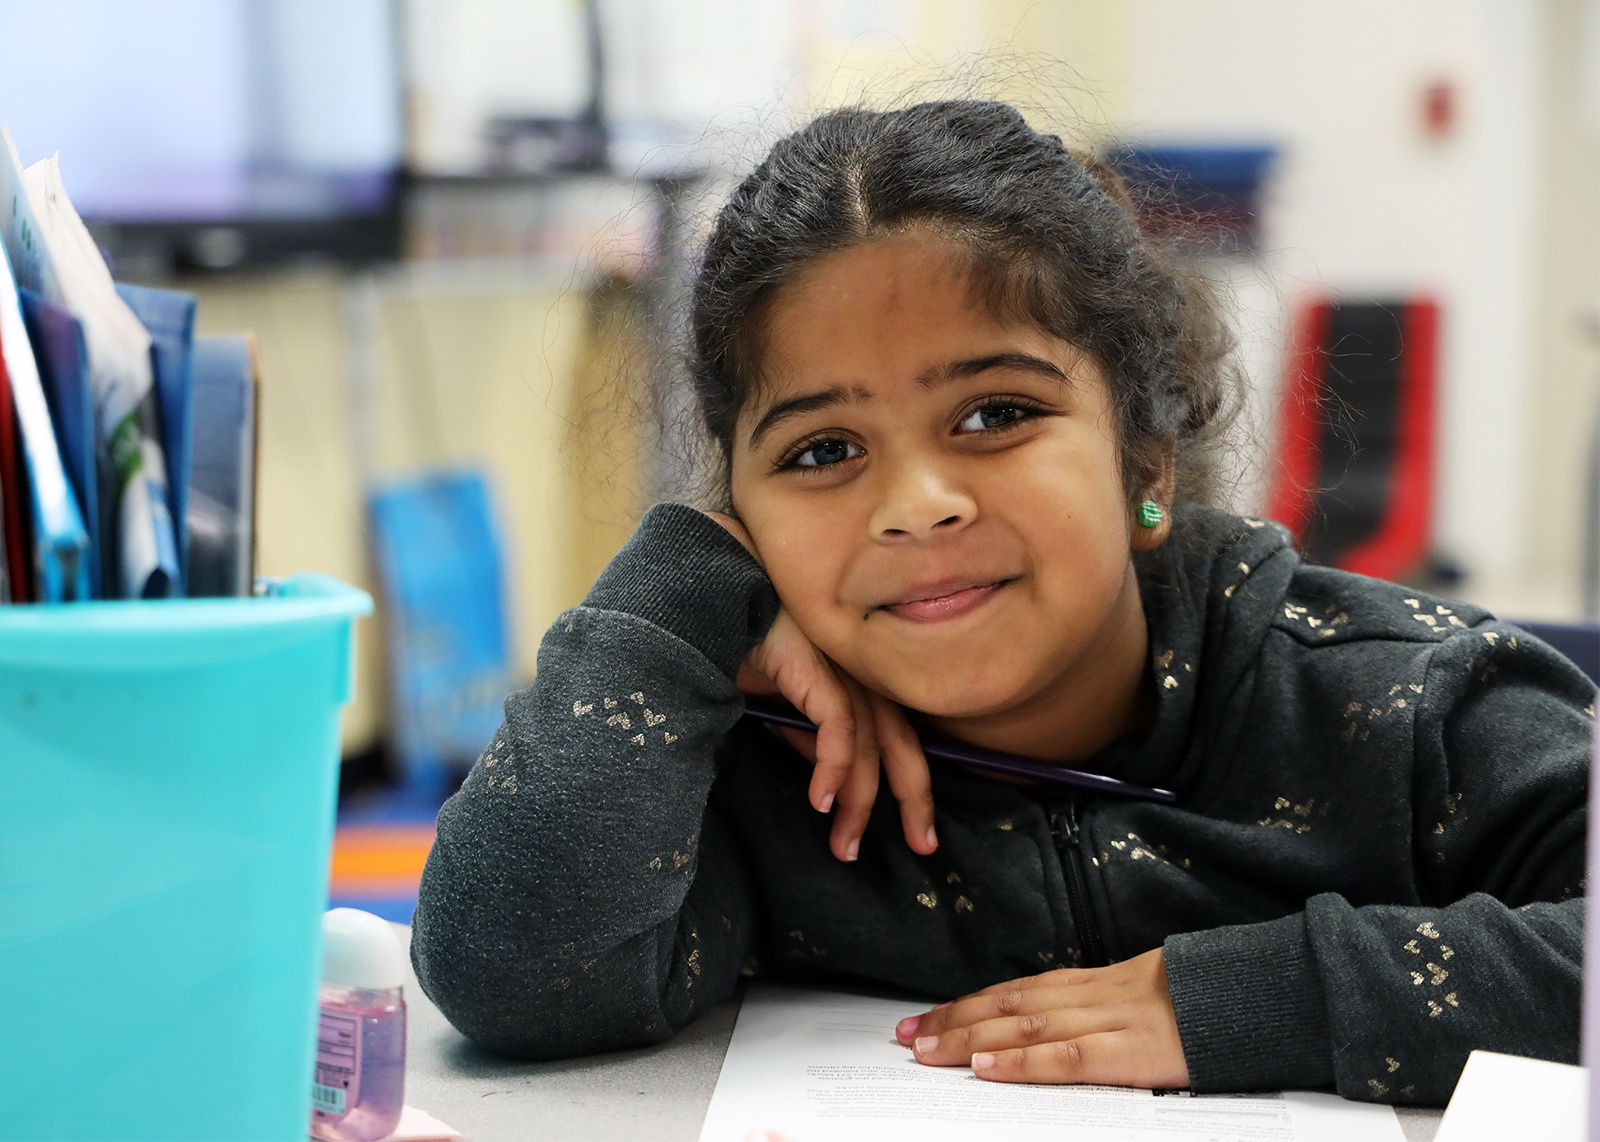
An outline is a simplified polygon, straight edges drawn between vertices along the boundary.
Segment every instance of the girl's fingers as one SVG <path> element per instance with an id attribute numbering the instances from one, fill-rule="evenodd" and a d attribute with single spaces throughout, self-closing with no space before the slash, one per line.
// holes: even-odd
<path id="1" fill-rule="evenodd" d="M 736 682 L 746 694 L 780 693 L 818 727 L 814 738 L 806 740 L 787 730 L 783 736 L 814 764 L 807 798 L 820 813 L 839 809 L 831 831 L 830 848 L 841 860 L 854 860 L 880 784 L 880 769 L 885 769 L 900 807 L 906 838 L 913 851 L 926 856 L 937 848 L 930 777 L 921 746 L 903 711 L 894 702 L 873 694 L 839 670 L 808 640 L 786 609 L 781 608 L 766 637 L 751 652 Z"/>
<path id="2" fill-rule="evenodd" d="M 854 757 L 850 769 L 838 791 L 836 812 L 830 838 L 830 849 L 839 860 L 854 861 L 858 855 L 860 839 L 867 825 L 879 786 L 879 748 L 874 721 L 865 691 L 851 680 L 841 679 L 854 709 L 856 735 Z"/>
<path id="3" fill-rule="evenodd" d="M 744 682 L 751 671 L 761 679 L 769 680 L 778 692 L 818 727 L 813 756 L 816 766 L 810 786 L 809 801 L 819 812 L 829 812 L 837 791 L 853 761 L 855 751 L 856 721 L 854 705 L 830 662 L 811 643 L 786 609 L 781 608 L 766 636 L 751 652 L 739 677 Z"/>
<path id="4" fill-rule="evenodd" d="M 1138 1065 L 1138 1060 L 1130 1058 L 1128 1037 L 1124 1032 L 1112 1031 L 1086 1035 L 1080 1038 L 1049 1042 L 1020 1048 L 978 1053 L 971 1060 L 973 1071 L 978 1078 L 990 1081 L 1052 1084 L 1081 1083 L 1112 1085 L 1135 1085 L 1127 1077 Z"/>
<path id="5" fill-rule="evenodd" d="M 974 1076 L 988 1081 L 1053 1084 L 1076 1083 L 1129 1086 L 1147 1089 L 1174 1089 L 1188 1087 L 1190 1079 L 1180 1046 L 1164 1045 L 1159 1050 L 1148 1035 L 1132 1031 L 1122 1030 L 1088 1034 L 1074 1039 L 990 1052 L 979 1052 L 970 1059 Z"/>
<path id="6" fill-rule="evenodd" d="M 919 740 L 898 704 L 870 691 L 867 695 L 878 739 L 884 773 L 900 807 L 903 828 L 908 845 L 921 856 L 931 854 L 938 846 L 934 825 L 934 806 L 929 768 Z"/>
<path id="7" fill-rule="evenodd" d="M 903 1043 L 909 1035 L 918 1060 L 934 1065 L 957 1065 L 968 1060 L 979 1077 L 999 1081 L 1060 1083 L 1077 1082 L 1167 1088 L 1188 1086 L 1188 1073 L 1165 974 L 1163 951 L 1158 948 L 1102 969 L 1064 969 L 999 985 L 903 1022 L 896 1030 Z"/>
<path id="8" fill-rule="evenodd" d="M 988 1020 L 935 1033 L 934 1028 L 920 1028 L 912 1046 L 918 1062 L 935 1066 L 966 1065 L 974 1054 L 997 1052 L 1076 1039 L 1086 1035 L 1125 1028 L 1127 1013 L 1106 1007 L 1081 1009 L 1057 1009 Z"/>
<path id="9" fill-rule="evenodd" d="M 857 754 L 858 720 L 855 703 L 831 664 L 813 647 L 786 613 L 782 611 L 761 648 L 761 659 L 755 666 L 775 682 L 779 692 L 817 727 L 813 757 L 815 766 L 808 793 L 811 805 L 820 812 L 830 812 L 835 797 L 853 765 Z"/>
<path id="10" fill-rule="evenodd" d="M 943 1004 L 920 1017 L 922 1027 L 939 1030 L 1009 1014 L 1025 1013 L 1057 1006 L 1096 1001 L 1101 992 L 1089 994 L 1082 991 L 1084 985 L 1100 982 L 1099 974 L 1107 969 L 1054 969 L 1048 972 L 1007 981 Z M 1057 994 L 1067 988 L 1078 988 L 1076 994 Z"/>
<path id="11" fill-rule="evenodd" d="M 1085 1009 L 1095 1007 L 1124 1010 L 1134 1007 L 1151 1007 L 1165 1010 L 1170 1020 L 1171 1006 L 1161 949 L 1156 949 L 1106 967 L 1093 969 L 1065 968 L 1001 983 L 929 1012 L 918 1019 L 918 1035 L 938 1035 L 957 1028 L 1009 1016 L 1028 1015 L 1055 1009 Z"/>
<path id="12" fill-rule="evenodd" d="M 1072 989 L 1011 987 L 994 995 L 979 995 L 968 997 L 929 1012 L 919 1017 L 916 1034 L 920 1036 L 937 1035 L 989 1021 L 1015 1016 L 1028 1016 L 1057 1009 L 1080 1008 L 1109 1004 L 1118 998 L 1110 988 L 1091 985 Z M 908 1037 L 901 1041 L 910 1046 Z"/>

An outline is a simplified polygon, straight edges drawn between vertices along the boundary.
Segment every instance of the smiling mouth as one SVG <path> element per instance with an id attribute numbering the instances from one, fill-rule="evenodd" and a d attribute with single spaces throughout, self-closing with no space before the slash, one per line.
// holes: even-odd
<path id="1" fill-rule="evenodd" d="M 951 619 L 967 614 L 983 604 L 999 590 L 1014 580 L 1004 579 L 988 583 L 968 585 L 945 591 L 935 588 L 939 592 L 925 597 L 883 604 L 876 609 L 913 621 L 930 622 Z"/>

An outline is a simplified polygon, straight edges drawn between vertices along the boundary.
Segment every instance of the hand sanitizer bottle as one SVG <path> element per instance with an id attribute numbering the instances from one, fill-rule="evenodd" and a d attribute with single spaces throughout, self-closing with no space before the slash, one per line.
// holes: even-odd
<path id="1" fill-rule="evenodd" d="M 386 1137 L 396 1129 L 403 1111 L 406 1011 L 401 989 L 405 976 L 405 951 L 389 923 L 370 913 L 346 907 L 327 910 L 323 919 L 324 959 L 316 1065 L 312 1088 L 312 1135 L 330 1142 L 369 1142 Z"/>

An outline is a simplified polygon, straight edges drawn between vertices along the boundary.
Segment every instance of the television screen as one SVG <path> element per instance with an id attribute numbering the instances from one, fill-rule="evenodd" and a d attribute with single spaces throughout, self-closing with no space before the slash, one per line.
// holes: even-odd
<path id="1" fill-rule="evenodd" d="M 0 119 L 8 124 L 25 165 L 59 151 L 63 180 L 82 216 L 93 222 L 132 226 L 239 223 L 273 222 L 285 236 L 284 224 L 370 218 L 392 214 L 403 141 L 394 5 L 387 0 L 0 0 Z"/>

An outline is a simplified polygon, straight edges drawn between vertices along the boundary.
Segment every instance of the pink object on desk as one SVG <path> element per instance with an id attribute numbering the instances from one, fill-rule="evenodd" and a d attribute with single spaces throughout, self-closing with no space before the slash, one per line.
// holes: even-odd
<path id="1" fill-rule="evenodd" d="M 413 1107 L 404 1107 L 400 1113 L 400 1121 L 393 1134 L 382 1137 L 381 1142 L 470 1142 L 466 1135 L 451 1126 L 446 1126 L 424 1110 Z"/>
<path id="2" fill-rule="evenodd" d="M 394 1132 L 381 1142 L 466 1142 L 465 1135 L 441 1122 L 422 1110 L 406 1105 L 403 1109 L 399 1124 Z"/>

